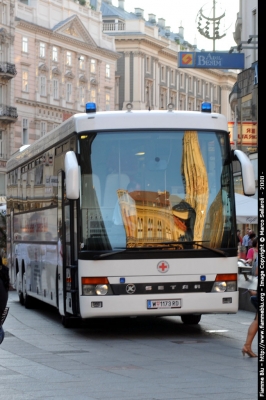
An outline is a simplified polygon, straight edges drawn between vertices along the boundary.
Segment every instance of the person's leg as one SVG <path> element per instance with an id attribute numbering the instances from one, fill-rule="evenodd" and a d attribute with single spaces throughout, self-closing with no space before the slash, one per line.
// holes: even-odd
<path id="1" fill-rule="evenodd" d="M 243 355 L 247 354 L 248 356 L 253 357 L 257 357 L 257 355 L 256 354 L 252 352 L 251 347 L 253 340 L 258 330 L 258 315 L 257 313 L 255 318 L 248 329 L 246 341 L 242 350 Z"/>

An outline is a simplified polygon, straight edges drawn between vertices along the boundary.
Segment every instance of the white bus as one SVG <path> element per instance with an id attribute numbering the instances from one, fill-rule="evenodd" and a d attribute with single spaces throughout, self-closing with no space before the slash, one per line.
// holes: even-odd
<path id="1" fill-rule="evenodd" d="M 21 302 L 27 308 L 33 306 L 37 299 L 55 306 L 59 310 L 64 326 L 70 326 L 74 320 L 98 317 L 141 316 L 180 316 L 184 323 L 198 324 L 202 314 L 217 313 L 236 313 L 238 309 L 236 221 L 232 161 L 237 158 L 241 164 L 244 194 L 251 195 L 256 191 L 253 169 L 247 156 L 239 150 L 231 151 L 227 123 L 223 115 L 210 112 L 209 103 L 203 103 L 203 112 L 174 111 L 170 108 L 163 111 L 134 111 L 129 103 L 126 111 L 98 112 L 94 103 L 87 103 L 85 113 L 75 115 L 30 146 L 25 146 L 8 161 L 7 214 L 7 250 L 10 273 Z"/>

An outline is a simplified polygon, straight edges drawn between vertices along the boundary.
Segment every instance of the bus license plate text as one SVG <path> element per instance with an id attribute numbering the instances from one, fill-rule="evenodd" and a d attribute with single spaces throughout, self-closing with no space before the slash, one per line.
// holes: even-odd
<path id="1" fill-rule="evenodd" d="M 147 309 L 162 309 L 169 308 L 167 309 L 176 308 L 181 308 L 181 299 L 178 299 L 174 300 L 148 300 L 147 303 Z"/>

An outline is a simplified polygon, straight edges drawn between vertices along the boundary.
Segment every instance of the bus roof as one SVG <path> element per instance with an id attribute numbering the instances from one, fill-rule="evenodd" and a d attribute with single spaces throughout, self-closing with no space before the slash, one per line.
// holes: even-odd
<path id="1" fill-rule="evenodd" d="M 228 131 L 227 121 L 224 115 L 216 113 L 206 113 L 195 111 L 168 111 L 164 110 L 156 111 L 140 110 L 135 111 L 133 110 L 127 111 L 108 111 L 92 113 L 80 113 L 73 116 L 56 128 L 29 146 L 24 146 L 11 157 L 7 163 L 7 172 L 8 172 L 24 164 L 29 160 L 34 158 L 70 137 L 74 132 L 77 134 L 88 131 L 109 131 L 159 129 L 168 130 L 199 130 Z"/>

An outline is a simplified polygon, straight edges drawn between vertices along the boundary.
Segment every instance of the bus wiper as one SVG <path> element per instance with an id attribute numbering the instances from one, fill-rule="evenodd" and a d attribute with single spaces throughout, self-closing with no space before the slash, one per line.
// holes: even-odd
<path id="1" fill-rule="evenodd" d="M 203 241 L 171 241 L 167 242 L 160 242 L 160 244 L 164 244 L 175 245 L 175 244 L 190 245 L 196 244 L 198 246 L 203 248 L 214 252 L 223 255 L 224 257 L 228 257 L 228 254 L 222 250 L 216 249 L 217 248 L 212 248 L 201 243 L 205 242 Z M 208 242 L 207 240 L 206 242 Z"/>
<path id="2" fill-rule="evenodd" d="M 93 258 L 95 260 L 97 260 L 108 257 L 115 254 L 121 253 L 126 251 L 128 249 L 121 249 L 123 250 L 115 251 L 109 251 L 111 252 L 102 253 L 98 255 L 94 255 Z"/>

